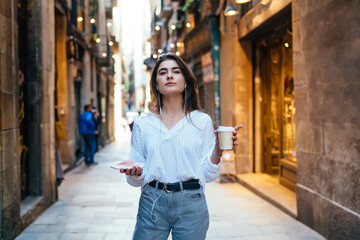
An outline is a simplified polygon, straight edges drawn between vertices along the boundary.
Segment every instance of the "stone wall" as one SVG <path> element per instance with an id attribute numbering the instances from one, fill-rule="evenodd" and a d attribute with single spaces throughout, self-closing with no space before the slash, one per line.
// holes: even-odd
<path id="1" fill-rule="evenodd" d="M 14 232 L 20 230 L 20 168 L 19 153 L 20 149 L 19 142 L 19 125 L 18 121 L 19 111 L 18 83 L 17 76 L 18 57 L 17 34 L 17 25 L 13 22 L 16 18 L 17 6 L 14 1 L 2 1 L 0 5 L 0 97 L 0 131 L 0 214 L 0 227 L 1 231 L 0 235 L 0 239 L 10 239 L 14 237 Z"/>
<path id="2" fill-rule="evenodd" d="M 360 99 L 360 1 L 354 0 L 343 1 L 329 0 L 316 1 L 310 0 L 293 0 L 293 39 L 296 119 L 297 129 L 296 135 L 298 164 L 297 169 L 297 194 L 298 216 L 300 220 L 320 233 L 328 239 L 356 239 L 360 234 Z"/>
<path id="3" fill-rule="evenodd" d="M 28 144 L 29 168 L 28 174 L 29 178 L 29 196 L 21 201 L 21 167 L 20 162 L 19 93 L 19 47 L 17 1 L 6 0 L 1 2 L 0 9 L 0 105 L 1 126 L 0 161 L 0 240 L 13 239 L 29 224 L 56 200 L 55 152 L 54 121 L 54 34 L 54 1 L 43 0 L 39 1 L 33 1 L 28 5 L 26 21 L 28 25 L 26 36 L 27 54 L 25 80 L 27 85 L 25 97 L 26 107 L 21 113 L 26 115 L 27 135 L 30 139 Z"/>

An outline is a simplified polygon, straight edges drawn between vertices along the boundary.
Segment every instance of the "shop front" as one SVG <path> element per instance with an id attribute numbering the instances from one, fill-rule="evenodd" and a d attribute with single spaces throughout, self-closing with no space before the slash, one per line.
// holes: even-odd
<path id="1" fill-rule="evenodd" d="M 293 62 L 291 1 L 277 1 L 259 2 L 255 4 L 246 12 L 242 12 L 238 22 L 238 30 L 239 50 L 237 50 L 237 59 L 236 80 L 234 84 L 234 96 L 246 94 L 246 99 L 234 99 L 234 108 L 240 110 L 249 107 L 247 111 L 235 112 L 235 120 L 244 124 L 241 136 L 251 143 L 249 147 L 243 143 L 239 144 L 239 149 L 236 154 L 237 180 L 286 212 L 295 217 L 297 216 L 295 185 L 297 168 L 295 142 L 295 135 L 296 131 L 295 120 Z M 241 91 L 248 83 L 250 93 Z M 242 156 L 247 151 L 249 152 L 248 157 Z"/>
<path id="2" fill-rule="evenodd" d="M 280 183 L 295 192 L 296 176 L 295 126 L 294 88 L 292 52 L 292 37 L 291 16 L 287 15 L 286 17 L 281 19 L 280 23 L 273 28 L 269 30 L 262 36 L 253 41 L 253 47 L 255 54 L 254 69 L 255 73 L 254 78 L 254 98 L 255 116 L 254 120 L 256 124 L 255 135 L 261 141 L 255 141 L 259 146 L 254 147 L 261 150 L 255 153 L 255 161 L 260 161 L 261 168 L 262 172 L 273 175 L 278 175 Z"/>
<path id="3" fill-rule="evenodd" d="M 231 18 L 225 18 L 224 23 L 237 21 L 237 44 L 233 44 L 227 31 L 231 26 L 225 25 L 221 49 L 225 49 L 229 42 L 231 46 L 222 55 L 222 82 L 222 114 L 228 117 L 227 124 L 243 124 L 243 128 L 239 132 L 239 146 L 235 148 L 236 180 L 266 200 L 317 231 L 328 239 L 356 239 L 359 234 L 359 216 L 356 199 L 359 167 L 358 156 L 359 151 L 352 144 L 359 138 L 357 111 L 355 98 L 359 83 L 357 76 L 358 62 L 348 60 L 357 58 L 359 48 L 355 43 L 359 32 L 354 30 L 357 23 L 359 5 L 352 2 L 330 1 L 320 5 L 312 4 L 312 1 L 282 0 L 253 0 L 246 5 L 238 6 L 239 14 Z M 224 89 L 231 92 L 234 97 L 228 98 Z M 339 32 L 348 38 L 338 38 Z M 226 109 L 226 104 L 232 107 Z"/>

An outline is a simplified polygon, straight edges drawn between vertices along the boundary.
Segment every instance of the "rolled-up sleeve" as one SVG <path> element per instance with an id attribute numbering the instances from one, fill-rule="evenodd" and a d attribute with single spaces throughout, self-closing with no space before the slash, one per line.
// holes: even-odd
<path id="1" fill-rule="evenodd" d="M 138 124 L 137 123 L 135 119 L 133 126 L 131 138 L 131 149 L 129 157 L 130 159 L 140 163 L 144 164 L 144 166 L 146 161 L 144 151 L 143 144 L 141 136 L 141 131 Z M 143 186 L 142 185 L 144 177 L 144 173 L 145 167 L 144 167 L 143 172 L 141 176 L 127 176 L 127 182 L 131 185 L 135 187 Z"/>
<path id="2" fill-rule="evenodd" d="M 219 177 L 221 170 L 221 161 L 217 164 L 213 164 L 210 159 L 214 148 L 216 143 L 216 137 L 214 133 L 214 130 L 211 118 L 209 116 L 206 120 L 204 132 L 203 142 L 202 153 L 202 159 L 204 159 L 203 166 L 203 171 L 205 179 L 205 182 L 211 182 L 215 180 L 215 179 Z"/>

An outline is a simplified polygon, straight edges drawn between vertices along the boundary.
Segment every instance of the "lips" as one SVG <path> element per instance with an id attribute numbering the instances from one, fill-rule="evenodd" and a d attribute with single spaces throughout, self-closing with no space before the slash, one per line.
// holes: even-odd
<path id="1" fill-rule="evenodd" d="M 164 85 L 166 86 L 172 86 L 177 84 L 173 82 L 169 82 Z"/>

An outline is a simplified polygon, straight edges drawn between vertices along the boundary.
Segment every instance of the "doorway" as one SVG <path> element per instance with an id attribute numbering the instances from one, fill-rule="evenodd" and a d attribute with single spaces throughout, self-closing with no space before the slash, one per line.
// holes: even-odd
<path id="1" fill-rule="evenodd" d="M 263 139 L 256 144 L 261 144 L 262 148 L 258 147 L 261 157 L 262 164 L 261 171 L 267 173 L 279 178 L 280 183 L 292 190 L 295 190 L 296 178 L 296 162 L 295 139 L 295 118 L 294 95 L 292 39 L 291 19 L 289 19 L 280 24 L 269 32 L 255 44 L 255 54 L 258 59 L 255 64 L 255 69 L 258 69 L 258 76 L 260 80 L 260 87 L 255 90 L 255 108 L 259 108 L 256 121 L 260 124 L 260 128 L 261 133 L 256 135 Z"/>
<path id="2" fill-rule="evenodd" d="M 83 154 L 82 138 L 79 131 L 79 124 L 80 116 L 82 112 L 81 99 L 81 94 L 82 78 L 83 74 L 82 71 L 78 70 L 77 76 L 75 77 L 74 82 L 74 87 L 75 107 L 75 114 L 76 118 L 74 130 L 75 130 L 75 140 L 76 144 L 75 151 L 76 163 L 82 158 Z"/>
<path id="3" fill-rule="evenodd" d="M 29 184 L 29 177 L 30 173 L 29 158 L 28 149 L 29 151 L 28 136 L 28 115 L 26 110 L 28 109 L 27 104 L 27 83 L 28 85 L 27 76 L 27 38 L 27 1 L 23 0 L 18 0 L 18 34 L 19 38 L 18 42 L 19 52 L 18 50 L 19 58 L 19 117 L 20 139 L 20 155 L 21 177 L 20 181 L 21 183 L 21 200 L 23 200 L 30 195 Z"/>

